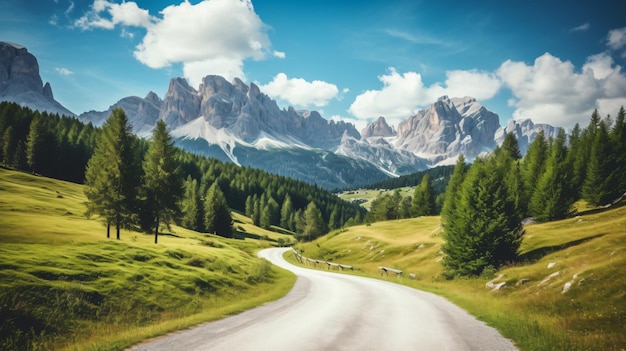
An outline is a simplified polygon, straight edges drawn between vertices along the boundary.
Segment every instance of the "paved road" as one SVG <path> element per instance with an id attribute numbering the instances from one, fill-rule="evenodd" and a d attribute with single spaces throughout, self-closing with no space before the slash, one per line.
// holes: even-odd
<path id="1" fill-rule="evenodd" d="M 295 273 L 298 279 L 292 291 L 283 299 L 219 321 L 208 323 L 135 346 L 131 350 L 168 350 L 270 350 L 274 351 L 345 350 L 516 350 L 512 343 L 503 337 L 494 329 L 477 320 L 466 312 L 438 296 L 384 281 L 296 267 L 286 262 L 281 255 L 288 249 L 268 249 L 260 252 L 259 256 Z"/>

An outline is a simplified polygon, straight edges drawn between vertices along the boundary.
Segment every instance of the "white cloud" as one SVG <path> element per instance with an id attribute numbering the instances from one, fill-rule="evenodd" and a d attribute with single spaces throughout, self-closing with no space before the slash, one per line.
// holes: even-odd
<path id="1" fill-rule="evenodd" d="M 569 30 L 571 32 L 586 31 L 590 28 L 590 24 L 587 22 L 588 23 L 584 23 L 578 26 L 574 27 Z"/>
<path id="2" fill-rule="evenodd" d="M 608 42 L 608 46 L 613 49 L 616 50 L 622 49 L 626 44 L 626 27 L 622 27 L 624 28 L 614 29 L 609 31 L 607 39 Z"/>
<path id="3" fill-rule="evenodd" d="M 459 97 L 470 96 L 475 98 L 478 100 L 487 100 L 493 97 L 499 90 L 502 84 L 501 82 L 494 73 L 482 72 L 475 70 L 464 71 L 464 70 L 447 71 L 446 74 L 447 78 L 445 82 L 446 87 L 446 95 L 453 97 Z"/>
<path id="4" fill-rule="evenodd" d="M 74 74 L 74 72 L 66 68 L 60 67 L 56 67 L 55 70 L 57 73 L 63 76 L 68 76 Z"/>
<path id="5" fill-rule="evenodd" d="M 381 90 L 368 90 L 357 96 L 348 111 L 359 119 L 368 119 L 383 116 L 391 119 L 406 118 L 415 113 L 418 109 L 434 102 L 440 97 L 444 95 L 455 97 L 471 96 L 481 100 L 491 99 L 500 89 L 501 83 L 493 73 L 481 72 L 476 70 L 464 71 L 459 70 L 446 72 L 447 79 L 444 84 L 436 83 L 429 86 L 425 86 L 419 73 L 414 72 L 398 73 L 392 66 L 386 75 L 382 75 L 377 78 L 384 84 Z"/>
<path id="6" fill-rule="evenodd" d="M 614 64 L 613 59 L 606 54 L 600 54 L 589 57 L 581 72 L 576 72 L 573 64 L 568 61 L 563 61 L 547 53 L 536 59 L 532 65 L 508 60 L 501 65 L 497 72 L 498 76 L 511 91 L 515 99 L 511 101 L 515 109 L 513 116 L 514 119 L 531 118 L 538 123 L 548 123 L 559 126 L 570 127 L 577 123 L 585 126 L 594 108 L 604 109 L 621 104 L 626 104 L 626 78 L 621 72 L 621 67 Z M 604 113 L 613 113 L 617 111 L 600 111 Z"/>
<path id="7" fill-rule="evenodd" d="M 120 4 L 113 3 L 105 0 L 95 0 L 91 7 L 91 10 L 74 22 L 74 25 L 84 30 L 93 28 L 112 29 L 118 24 L 128 26 L 147 27 L 151 25 L 154 19 L 147 10 L 139 8 L 135 2 L 124 2 Z M 68 10 L 70 12 L 73 8 L 73 2 Z"/>
<path id="8" fill-rule="evenodd" d="M 82 17 L 75 21 L 75 26 L 84 29 L 100 28 L 105 29 L 114 29 L 116 25 L 141 27 L 147 29 L 141 43 L 135 48 L 134 55 L 137 60 L 152 68 L 164 68 L 182 62 L 184 75 L 192 85 L 197 85 L 204 76 L 211 74 L 223 75 L 228 80 L 237 77 L 244 79 L 243 64 L 246 59 L 262 60 L 270 55 L 280 58 L 286 57 L 284 52 L 270 50 L 271 45 L 266 32 L 267 28 L 255 12 L 251 0 L 206 0 L 195 4 L 185 1 L 177 5 L 171 5 L 163 9 L 157 17 L 151 16 L 147 10 L 142 9 L 134 2 L 113 3 L 105 0 L 94 0 L 91 10 Z M 123 30 L 122 36 L 129 36 L 130 32 Z"/>
<path id="9" fill-rule="evenodd" d="M 332 98 L 337 98 L 339 91 L 336 85 L 322 81 L 316 80 L 309 82 L 301 78 L 288 78 L 285 73 L 278 73 L 272 81 L 264 85 L 259 85 L 260 89 L 272 98 L 279 98 L 299 107 L 306 107 L 312 105 L 319 107 L 326 106 Z"/>
<path id="10" fill-rule="evenodd" d="M 192 61 L 183 63 L 183 75 L 188 79 L 191 86 L 198 87 L 205 76 L 211 74 L 224 76 L 227 80 L 231 80 L 236 77 L 237 77 L 245 81 L 246 79 L 243 69 L 243 61 L 237 58 L 223 57 L 216 57 L 203 60 Z"/>

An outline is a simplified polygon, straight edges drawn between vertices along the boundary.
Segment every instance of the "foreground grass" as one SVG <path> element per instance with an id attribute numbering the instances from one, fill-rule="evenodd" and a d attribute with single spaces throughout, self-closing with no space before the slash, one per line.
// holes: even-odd
<path id="1" fill-rule="evenodd" d="M 248 218 L 235 216 L 241 227 L 240 239 L 224 239 L 175 227 L 173 233 L 160 236 L 158 245 L 154 245 L 152 236 L 136 232 L 122 231 L 122 240 L 106 239 L 105 229 L 98 221 L 84 218 L 84 197 L 81 186 L 7 170 L 0 169 L 0 292 L 0 350 L 66 349 L 71 350 L 118 350 L 142 340 L 202 322 L 221 318 L 279 298 L 287 293 L 296 280 L 292 274 L 272 267 L 269 263 L 256 257 L 258 249 L 292 239 L 288 236 L 264 232 L 250 224 Z"/>
<path id="2" fill-rule="evenodd" d="M 441 263 L 441 230 L 438 216 L 376 223 L 369 226 L 359 226 L 336 232 L 310 243 L 297 245 L 297 249 L 303 251 L 304 256 L 357 266 L 358 274 L 386 279 L 442 295 L 499 330 L 504 336 L 513 340 L 521 350 L 626 350 L 626 206 L 622 203 L 621 207 L 584 214 L 575 218 L 556 222 L 527 226 L 526 233 L 521 249 L 521 262 L 479 278 L 447 280 L 443 279 Z M 404 270 L 403 276 L 397 277 L 392 273 L 387 277 L 381 277 L 378 265 Z M 503 274 L 495 283 L 505 282 L 503 289 L 492 291 L 485 283 Z M 566 284 L 570 290 L 564 291 Z"/>

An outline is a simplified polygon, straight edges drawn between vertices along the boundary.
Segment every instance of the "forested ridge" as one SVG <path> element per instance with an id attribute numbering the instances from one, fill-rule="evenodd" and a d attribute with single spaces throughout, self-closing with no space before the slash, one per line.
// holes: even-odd
<path id="1" fill-rule="evenodd" d="M 170 144 L 178 168 L 177 173 L 182 184 L 176 207 L 166 211 L 168 215 L 160 220 L 167 226 L 169 217 L 175 222 L 192 229 L 208 231 L 206 218 L 209 208 L 207 196 L 221 196 L 215 192 L 220 192 L 229 208 L 251 216 L 256 224 L 268 228 L 272 225 L 281 226 L 292 231 L 301 238 L 312 239 L 333 229 L 339 228 L 347 223 L 359 222 L 363 218 L 365 210 L 358 206 L 342 200 L 329 192 L 316 186 L 262 171 L 188 153 Z M 27 171 L 58 179 L 66 180 L 81 184 L 85 182 L 85 171 L 100 142 L 105 139 L 102 128 L 97 128 L 73 118 L 31 110 L 13 103 L 1 102 L 0 107 L 0 162 L 6 167 Z M 128 128 L 119 135 L 128 143 L 127 165 L 131 168 L 129 181 L 134 193 L 123 195 L 132 197 L 132 203 L 120 204 L 120 211 L 125 213 L 126 219 L 120 222 L 122 227 L 140 227 L 146 231 L 154 231 L 155 201 L 154 192 L 141 185 L 146 183 L 146 171 L 152 168 L 144 162 L 152 142 L 134 136 L 126 120 L 119 128 Z M 306 213 L 311 218 L 321 219 L 324 223 L 307 223 Z M 91 213 L 104 218 L 107 214 L 91 209 Z M 209 191 L 214 184 L 216 186 L 210 195 Z"/>
<path id="2" fill-rule="evenodd" d="M 445 254 L 443 262 L 448 277 L 459 275 L 477 275 L 486 270 L 490 272 L 518 259 L 518 252 L 524 233 L 522 220 L 529 217 L 539 222 L 559 220 L 573 215 L 576 211 L 574 204 L 581 199 L 594 206 L 610 205 L 626 193 L 626 133 L 625 112 L 622 106 L 615 120 L 609 115 L 602 119 L 595 110 L 588 126 L 583 129 L 577 124 L 568 135 L 562 128 L 555 138 L 548 138 L 541 132 L 535 137 L 523 159 L 517 141 L 512 134 L 507 134 L 501 146 L 488 156 L 476 159 L 468 169 L 462 157 L 458 161 L 446 190 L 441 216 L 444 240 L 442 250 Z"/>

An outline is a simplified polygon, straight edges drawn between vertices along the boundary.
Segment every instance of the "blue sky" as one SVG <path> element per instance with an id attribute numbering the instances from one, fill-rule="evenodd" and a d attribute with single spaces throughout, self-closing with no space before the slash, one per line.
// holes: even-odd
<path id="1" fill-rule="evenodd" d="M 163 98 L 171 78 L 185 76 L 196 88 L 204 75 L 219 74 L 231 79 L 236 76 L 261 86 L 262 91 L 278 100 L 280 106 L 319 110 L 324 117 L 354 122 L 359 127 L 382 114 L 395 125 L 443 95 L 476 97 L 483 104 L 500 115 L 502 126 L 511 118 L 531 118 L 535 121 L 570 127 L 577 122 L 586 125 L 593 108 L 615 115 L 619 106 L 626 105 L 626 33 L 625 4 L 622 0 L 576 1 L 410 1 L 270 0 L 146 1 L 64 0 L 12 1 L 0 0 L 0 40 L 22 44 L 38 58 L 42 79 L 51 83 L 56 99 L 77 114 L 93 109 L 101 111 L 127 95 L 145 96 L 151 90 Z"/>

